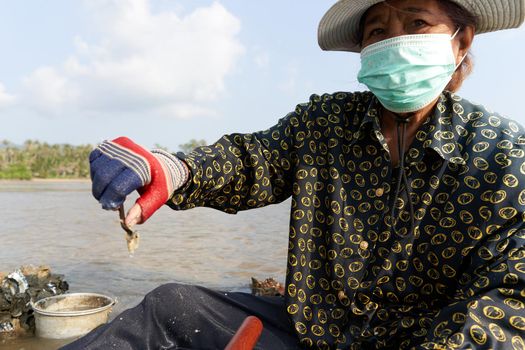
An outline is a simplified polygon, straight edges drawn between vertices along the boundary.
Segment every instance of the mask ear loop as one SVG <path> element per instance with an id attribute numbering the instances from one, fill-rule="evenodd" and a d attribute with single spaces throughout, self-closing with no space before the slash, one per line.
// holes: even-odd
<path id="1" fill-rule="evenodd" d="M 456 30 L 451 37 L 450 41 L 451 40 L 452 41 L 457 35 L 461 29 L 461 28 L 459 25 Z"/>
<path id="2" fill-rule="evenodd" d="M 455 67 L 456 71 L 460 66 L 468 54 L 468 52 L 467 52 L 456 65 Z M 452 42 L 459 32 L 460 32 L 461 28 L 459 25 L 456 30 L 453 34 L 450 39 Z"/>

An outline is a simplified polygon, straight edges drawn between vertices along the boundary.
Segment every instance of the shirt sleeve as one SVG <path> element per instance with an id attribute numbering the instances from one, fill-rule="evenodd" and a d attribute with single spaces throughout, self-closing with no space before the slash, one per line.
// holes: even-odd
<path id="1" fill-rule="evenodd" d="M 229 213 L 235 213 L 240 210 L 245 210 L 280 202 L 288 198 L 292 194 L 293 175 L 293 169 L 297 162 L 297 143 L 294 138 L 300 136 L 306 127 L 306 120 L 311 104 L 300 104 L 294 111 L 283 118 L 274 126 L 266 130 L 250 134 L 241 134 L 237 133 L 224 136 L 212 145 L 197 148 L 187 155 L 179 155 L 187 164 L 191 173 L 188 183 L 180 190 L 176 191 L 171 200 L 167 204 L 172 208 L 178 210 L 202 206 L 214 208 Z"/>

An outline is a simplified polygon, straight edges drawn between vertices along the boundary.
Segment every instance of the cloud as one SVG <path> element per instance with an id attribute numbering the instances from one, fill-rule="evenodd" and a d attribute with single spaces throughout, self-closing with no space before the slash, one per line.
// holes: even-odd
<path id="1" fill-rule="evenodd" d="M 254 61 L 256 67 L 260 69 L 266 69 L 269 67 L 270 63 L 270 56 L 268 52 L 267 51 L 263 51 L 260 47 L 257 47 L 253 48 L 253 63 Z"/>
<path id="2" fill-rule="evenodd" d="M 7 92 L 4 85 L 1 82 L 0 84 L 0 108 L 4 108 L 11 105 L 15 102 L 15 96 L 8 93 Z"/>
<path id="3" fill-rule="evenodd" d="M 90 112 L 149 113 L 166 114 L 182 118 L 213 114 L 210 105 L 220 97 L 225 90 L 224 79 L 235 66 L 244 49 L 237 37 L 240 30 L 240 21 L 217 2 L 205 7 L 198 8 L 184 15 L 171 11 L 153 13 L 147 0 L 97 0 L 86 3 L 101 35 L 99 42 L 90 42 L 79 36 L 74 39 L 75 50 L 61 65 L 40 67 L 24 79 L 24 99 L 39 111 L 52 114 L 76 111 Z"/>
<path id="4" fill-rule="evenodd" d="M 255 64 L 256 62 L 257 67 L 262 68 L 267 68 L 269 64 L 269 57 L 268 53 L 260 53 L 254 58 Z"/>

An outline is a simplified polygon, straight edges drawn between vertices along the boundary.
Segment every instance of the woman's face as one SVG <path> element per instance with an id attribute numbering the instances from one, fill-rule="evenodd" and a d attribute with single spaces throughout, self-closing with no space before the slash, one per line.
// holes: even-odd
<path id="1" fill-rule="evenodd" d="M 389 0 L 372 6 L 366 13 L 364 19 L 362 48 L 377 42 L 397 36 L 413 34 L 429 34 L 442 33 L 453 34 L 457 29 L 452 22 L 447 13 L 442 10 L 438 3 L 438 0 Z"/>

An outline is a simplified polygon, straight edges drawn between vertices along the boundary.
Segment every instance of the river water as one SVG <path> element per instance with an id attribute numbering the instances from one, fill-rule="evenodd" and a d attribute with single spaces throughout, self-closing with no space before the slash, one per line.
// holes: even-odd
<path id="1" fill-rule="evenodd" d="M 197 208 L 186 211 L 176 211 L 163 207 L 143 225 L 136 226 L 141 236 L 140 246 L 133 257 L 129 256 L 123 232 L 119 225 L 118 212 L 103 211 L 91 195 L 89 181 L 0 181 L 0 271 L 9 272 L 24 264 L 49 265 L 53 273 L 63 274 L 70 287 L 70 292 L 97 292 L 117 298 L 112 317 L 125 309 L 136 305 L 147 292 L 161 284 L 173 281 L 196 284 L 223 290 L 249 291 L 249 283 L 252 276 L 259 278 L 274 277 L 283 283 L 285 273 L 289 214 L 289 202 L 231 215 L 207 208 Z M 0 341 L 0 349 L 12 350 L 55 349 L 65 342 L 51 341 L 33 338 Z M 126 203 L 129 208 L 134 201 L 131 197 Z"/>

